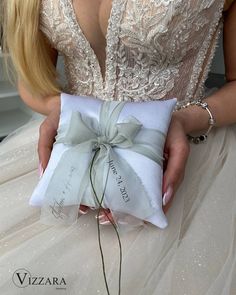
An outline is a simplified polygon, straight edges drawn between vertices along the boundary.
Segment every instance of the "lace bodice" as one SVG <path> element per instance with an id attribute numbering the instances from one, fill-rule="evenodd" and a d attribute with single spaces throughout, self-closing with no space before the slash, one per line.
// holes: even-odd
<path id="1" fill-rule="evenodd" d="M 47 37 L 52 45 L 60 54 L 64 56 L 66 73 L 68 83 L 66 91 L 71 94 L 96 96 L 106 100 L 123 100 L 138 101 L 143 100 L 166 99 L 177 96 L 178 102 L 177 107 L 202 97 L 204 92 L 204 83 L 206 79 L 217 43 L 218 37 L 222 27 L 222 13 L 224 5 L 224 0 L 157 0 L 113 0 L 111 12 L 108 24 L 107 35 L 105 78 L 103 78 L 98 59 L 81 29 L 72 4 L 72 0 L 41 0 L 41 29 Z"/>

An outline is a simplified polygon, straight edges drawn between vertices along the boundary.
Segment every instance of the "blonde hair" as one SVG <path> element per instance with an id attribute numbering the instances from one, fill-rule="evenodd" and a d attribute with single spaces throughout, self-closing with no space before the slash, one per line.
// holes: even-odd
<path id="1" fill-rule="evenodd" d="M 2 12 L 4 16 L 2 21 L 3 25 L 3 39 L 4 48 L 9 54 L 17 74 L 17 78 L 24 82 L 24 83 L 32 94 L 42 95 L 42 96 L 59 94 L 60 88 L 58 80 L 58 74 L 51 58 L 49 44 L 39 28 L 40 14 L 40 0 L 3 0 Z"/>

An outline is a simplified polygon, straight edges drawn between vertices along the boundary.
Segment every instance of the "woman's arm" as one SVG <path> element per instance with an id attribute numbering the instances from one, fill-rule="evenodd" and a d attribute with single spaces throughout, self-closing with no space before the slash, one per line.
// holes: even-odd
<path id="1" fill-rule="evenodd" d="M 19 80 L 18 83 L 18 87 L 19 93 L 22 99 L 26 105 L 27 105 L 33 110 L 37 112 L 42 114 L 47 115 L 59 104 L 59 95 L 53 95 L 45 97 L 32 95 L 30 91 L 25 86 L 23 82 Z M 58 57 L 58 53 L 55 49 L 47 47 L 50 52 L 50 55 L 54 65 L 56 66 Z M 47 44 L 44 45 L 47 46 Z"/>
<path id="2" fill-rule="evenodd" d="M 174 195 L 180 184 L 184 178 L 186 165 L 190 150 L 190 145 L 187 139 L 186 134 L 199 131 L 204 131 L 208 129 L 209 113 L 196 105 L 192 105 L 184 109 L 174 112 L 166 139 L 165 148 L 165 157 L 166 159 L 164 167 L 163 184 L 163 209 L 165 213 L 170 208 Z M 226 71 L 226 77 L 227 81 L 226 85 L 205 99 L 208 103 L 216 120 L 218 127 L 231 124 L 236 122 L 236 3 L 234 3 L 229 10 L 225 19 L 224 28 L 224 48 Z"/>
<path id="3" fill-rule="evenodd" d="M 224 55 L 225 59 L 226 75 L 227 83 L 221 88 L 213 94 L 205 99 L 209 105 L 209 109 L 210 108 L 216 120 L 216 126 L 219 127 L 236 123 L 236 1 L 230 8 L 225 17 L 224 26 Z M 174 113 L 174 116 L 176 116 L 183 121 L 185 128 L 186 133 L 191 133 L 191 132 L 207 130 L 209 117 L 208 113 L 204 110 L 198 106 L 192 105 L 185 109 L 182 109 Z"/>

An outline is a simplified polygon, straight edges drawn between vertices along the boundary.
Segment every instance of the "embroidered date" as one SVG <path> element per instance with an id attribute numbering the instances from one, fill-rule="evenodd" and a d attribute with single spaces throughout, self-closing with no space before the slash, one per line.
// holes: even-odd
<path id="1" fill-rule="evenodd" d="M 113 174 L 117 176 L 115 177 L 117 185 L 119 188 L 119 190 L 123 199 L 126 203 L 130 201 L 130 198 L 126 190 L 126 188 L 123 183 L 124 183 L 122 179 L 122 176 L 118 174 L 117 170 L 114 164 L 114 162 L 115 161 L 112 160 L 108 161 L 108 163 L 110 167 Z"/>

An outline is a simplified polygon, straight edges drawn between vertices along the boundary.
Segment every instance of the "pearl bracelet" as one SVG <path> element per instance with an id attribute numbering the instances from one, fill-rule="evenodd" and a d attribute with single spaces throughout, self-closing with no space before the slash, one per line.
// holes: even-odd
<path id="1" fill-rule="evenodd" d="M 189 141 L 195 144 L 197 144 L 205 142 L 209 133 L 213 127 L 214 126 L 216 125 L 216 121 L 213 116 L 212 112 L 211 112 L 207 103 L 208 102 L 202 102 L 201 100 L 197 100 L 199 101 L 190 102 L 180 108 L 186 108 L 191 105 L 196 105 L 201 107 L 207 111 L 209 115 L 209 120 L 208 122 L 209 126 L 206 132 L 205 133 L 198 136 L 194 136 L 187 134 L 187 137 Z"/>

